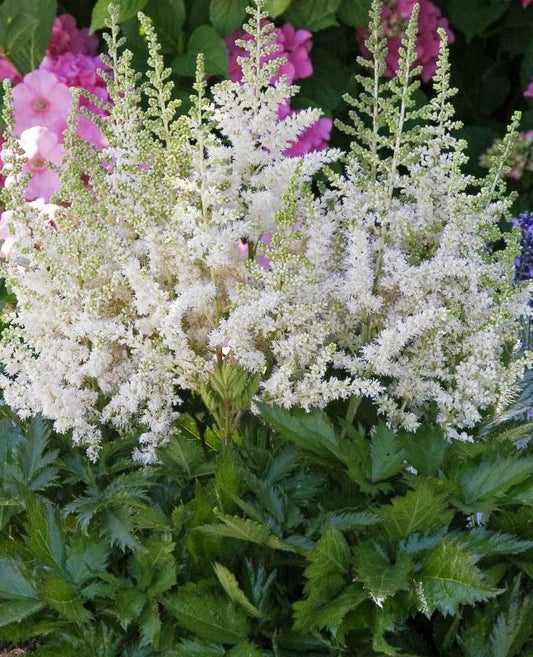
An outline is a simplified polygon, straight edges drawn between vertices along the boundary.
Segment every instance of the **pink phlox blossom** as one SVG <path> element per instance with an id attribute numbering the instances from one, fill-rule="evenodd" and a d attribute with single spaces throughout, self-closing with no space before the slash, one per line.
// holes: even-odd
<path id="1" fill-rule="evenodd" d="M 52 57 L 57 57 L 66 53 L 89 55 L 95 55 L 97 51 L 99 40 L 98 35 L 91 35 L 87 28 L 77 29 L 75 18 L 69 14 L 63 14 L 55 18 L 47 50 L 47 54 Z"/>
<path id="2" fill-rule="evenodd" d="M 417 59 L 414 65 L 422 67 L 421 78 L 424 82 L 428 82 L 434 75 L 439 51 L 440 42 L 438 34 L 438 28 L 443 28 L 446 33 L 448 43 L 452 43 L 455 38 L 453 33 L 450 29 L 446 18 L 442 17 L 440 9 L 429 0 L 387 0 L 382 6 L 382 31 L 387 40 L 386 77 L 393 77 L 398 69 L 399 63 L 399 52 L 401 41 L 414 6 L 418 2 L 420 7 L 418 21 L 418 33 L 416 43 Z M 368 57 L 370 54 L 365 44 L 368 31 L 363 27 L 357 27 L 356 32 L 356 39 L 363 56 Z"/>
<path id="3" fill-rule="evenodd" d="M 64 148 L 55 132 L 43 126 L 33 126 L 23 131 L 19 139 L 20 145 L 27 160 L 22 169 L 23 174 L 28 172 L 31 176 L 23 197 L 29 202 L 41 197 L 45 202 L 49 201 L 50 197 L 60 189 L 60 181 L 58 173 L 50 167 L 50 163 L 60 167 L 65 153 Z M 13 177 L 6 165 L 7 175 L 5 181 L 6 187 L 14 182 Z"/>
<path id="4" fill-rule="evenodd" d="M 288 23 L 279 28 L 272 26 L 272 32 L 275 38 L 272 43 L 276 49 L 270 54 L 262 58 L 263 63 L 276 58 L 284 58 L 285 60 L 271 82 L 274 83 L 284 75 L 290 85 L 296 79 L 308 77 L 312 74 L 313 70 L 309 55 L 312 45 L 312 34 L 306 30 L 300 29 L 296 30 L 293 26 Z M 254 38 L 243 30 L 239 30 L 225 38 L 229 56 L 228 71 L 228 78 L 234 82 L 239 82 L 242 78 L 242 69 L 238 61 L 241 58 L 248 57 L 248 52 L 235 43 L 240 40 L 248 41 Z M 265 26 L 268 22 L 264 20 L 261 25 Z"/>
<path id="5" fill-rule="evenodd" d="M 15 135 L 20 136 L 23 131 L 33 126 L 45 127 L 54 132 L 60 139 L 65 128 L 72 101 L 71 93 L 66 85 L 58 80 L 55 74 L 48 71 L 38 69 L 25 75 L 22 82 L 14 87 L 12 92 L 13 96 L 15 127 Z"/>
<path id="6" fill-rule="evenodd" d="M 22 80 L 22 76 L 18 72 L 17 70 L 10 60 L 4 55 L 0 53 L 0 80 L 6 79 L 10 80 L 16 84 Z"/>
<path id="7" fill-rule="evenodd" d="M 533 80 L 529 85 L 525 92 L 524 91 L 524 96 L 528 97 L 533 98 Z"/>

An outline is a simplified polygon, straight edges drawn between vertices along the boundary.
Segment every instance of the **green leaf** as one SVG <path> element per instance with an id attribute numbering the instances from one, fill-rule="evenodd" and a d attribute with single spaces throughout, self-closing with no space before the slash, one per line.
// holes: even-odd
<path id="1" fill-rule="evenodd" d="M 248 5 L 248 0 L 211 0 L 210 7 L 210 20 L 213 26 L 220 34 L 225 35 L 232 33 L 241 27 L 246 17 L 246 9 Z"/>
<path id="2" fill-rule="evenodd" d="M 93 537 L 83 535 L 72 540 L 65 563 L 65 567 L 74 584 L 81 586 L 91 579 L 97 576 L 106 569 L 111 550 L 109 544 L 105 541 L 97 540 Z"/>
<path id="3" fill-rule="evenodd" d="M 32 614 L 40 610 L 44 605 L 42 601 L 38 598 L 36 590 L 20 571 L 20 565 L 13 559 L 0 559 L 0 627 L 16 622 L 19 623 Z"/>
<path id="4" fill-rule="evenodd" d="M 36 69 L 42 61 L 49 39 L 57 8 L 56 0 L 40 0 L 38 4 L 32 0 L 5 0 L 0 7 L 0 44 L 5 53 L 22 75 Z"/>
<path id="5" fill-rule="evenodd" d="M 266 2 L 265 9 L 269 15 L 273 18 L 280 16 L 289 6 L 291 4 L 291 0 L 267 0 Z"/>
<path id="6" fill-rule="evenodd" d="M 143 646 L 147 645 L 150 646 L 157 645 L 161 631 L 162 623 L 160 618 L 158 601 L 153 598 L 140 616 L 138 624 L 140 629 L 141 637 L 140 645 Z"/>
<path id="7" fill-rule="evenodd" d="M 305 634 L 314 630 L 327 630 L 334 636 L 338 636 L 340 628 L 346 616 L 361 604 L 368 599 L 367 593 L 361 589 L 360 584 L 351 584 L 331 599 L 324 599 L 312 594 L 308 599 L 295 601 L 294 606 L 294 629 Z"/>
<path id="8" fill-rule="evenodd" d="M 181 626 L 195 634 L 198 638 L 219 643 L 236 644 L 245 639 L 249 631 L 249 625 L 246 613 L 238 608 L 225 598 L 209 591 L 203 591 L 194 584 L 189 584 L 180 588 L 172 597 L 167 599 L 164 604 L 169 613 L 177 619 Z"/>
<path id="9" fill-rule="evenodd" d="M 313 101 L 313 103 L 326 110 L 333 110 L 339 105 L 345 92 L 348 79 L 343 63 L 337 56 L 322 49 L 313 51 L 313 75 L 309 78 L 299 81 L 300 91 L 300 95 Z"/>
<path id="10" fill-rule="evenodd" d="M 332 526 L 330 526 L 317 542 L 315 548 L 308 556 L 309 564 L 305 571 L 306 577 L 309 579 L 307 588 L 312 589 L 314 585 L 325 580 L 329 580 L 338 575 L 343 576 L 349 572 L 351 565 L 351 552 L 347 542 L 342 533 L 337 529 Z"/>
<path id="11" fill-rule="evenodd" d="M 303 28 L 314 32 L 331 26 L 338 25 L 335 14 L 340 4 L 341 0 L 293 0 L 290 6 L 284 14 L 284 18 L 287 22 L 291 23 L 297 28 Z"/>
<path id="12" fill-rule="evenodd" d="M 258 402 L 259 409 L 264 419 L 284 438 L 292 442 L 301 448 L 309 451 L 320 457 L 331 458 L 332 453 L 336 455 L 340 452 L 335 430 L 324 411 L 315 409 L 308 413 L 301 409 L 297 408 L 290 410 Z"/>
<path id="13" fill-rule="evenodd" d="M 503 3 L 490 3 L 485 0 L 469 0 L 466 2 L 463 0 L 450 0 L 447 7 L 448 17 L 452 24 L 463 32 L 469 42 L 475 36 L 483 33 L 488 26 L 497 20 L 504 14 L 508 7 Z"/>
<path id="14" fill-rule="evenodd" d="M 236 645 L 232 648 L 226 653 L 227 657 L 263 657 L 264 653 L 256 646 L 246 641 L 247 642 L 242 642 Z"/>
<path id="15" fill-rule="evenodd" d="M 401 432 L 399 436 L 403 447 L 407 453 L 407 460 L 410 465 L 415 468 L 419 475 L 428 476 L 437 476 L 442 466 L 448 443 L 442 430 L 433 424 L 424 424 L 415 433 L 409 432 Z"/>
<path id="16" fill-rule="evenodd" d="M 91 617 L 90 612 L 83 606 L 78 592 L 72 585 L 72 584 L 59 574 L 55 573 L 48 573 L 44 577 L 39 588 L 39 595 L 46 603 L 60 614 L 62 618 L 78 623 L 88 621 Z"/>
<path id="17" fill-rule="evenodd" d="M 39 611 L 44 607 L 44 603 L 42 601 L 33 599 L 20 599 L 18 600 L 0 601 L 0 628 L 11 623 L 19 623 L 31 615 Z"/>
<path id="18" fill-rule="evenodd" d="M 106 26 L 106 22 L 109 18 L 109 5 L 115 5 L 118 9 L 118 21 L 123 22 L 133 17 L 146 6 L 148 0 L 98 0 L 93 8 L 92 13 L 90 27 L 91 33 Z"/>
<path id="19" fill-rule="evenodd" d="M 204 53 L 205 70 L 207 75 L 220 75 L 224 76 L 227 74 L 228 58 L 227 48 L 223 39 L 211 25 L 199 25 L 190 36 L 187 45 L 187 52 L 174 58 L 171 65 L 174 73 L 184 76 L 194 76 L 196 71 L 196 63 L 198 54 Z"/>
<path id="20" fill-rule="evenodd" d="M 342 0 L 341 4 L 337 12 L 338 18 L 345 24 L 356 27 L 359 26 L 367 26 L 369 22 L 371 4 L 371 0 Z"/>
<path id="21" fill-rule="evenodd" d="M 383 546 L 372 539 L 370 539 L 354 547 L 354 557 L 355 579 L 361 582 L 369 593 L 376 604 L 381 606 L 387 597 L 392 596 L 400 590 L 409 590 L 409 575 L 413 566 L 411 558 L 408 554 L 400 553 L 395 563 L 392 563 Z"/>
<path id="22" fill-rule="evenodd" d="M 234 602 L 242 606 L 244 609 L 250 616 L 259 618 L 263 616 L 262 612 L 257 609 L 249 600 L 240 587 L 234 574 L 224 566 L 216 561 L 214 567 L 215 573 L 220 583 L 227 594 Z"/>
<path id="23" fill-rule="evenodd" d="M 471 552 L 485 556 L 510 554 L 508 555 L 516 555 L 529 550 L 533 548 L 533 540 L 521 540 L 516 537 L 509 534 L 494 532 L 481 527 L 477 527 L 467 532 L 458 535 L 457 540 Z"/>
<path id="24" fill-rule="evenodd" d="M 514 486 L 531 479 L 533 475 L 533 458 L 517 455 L 516 458 L 500 458 L 489 461 L 483 461 L 477 466 L 462 472 L 458 478 L 458 482 L 461 488 L 462 498 L 466 509 L 473 511 L 479 510 L 481 505 L 495 506 L 498 500 Z"/>
<path id="25" fill-rule="evenodd" d="M 416 489 L 407 492 L 405 496 L 397 496 L 392 499 L 390 505 L 381 506 L 377 512 L 383 521 L 383 529 L 393 543 L 415 532 L 425 532 L 443 527 L 449 524 L 454 514 L 453 510 L 449 508 L 448 499 L 448 494 L 439 492 L 436 480 L 422 479 L 416 479 Z"/>
<path id="26" fill-rule="evenodd" d="M 182 640 L 178 645 L 175 653 L 176 657 L 222 657 L 227 654 L 225 649 L 221 644 L 206 643 L 193 640 Z"/>
<path id="27" fill-rule="evenodd" d="M 384 424 L 380 422 L 371 438 L 371 471 L 372 481 L 375 482 L 392 477 L 397 474 L 402 470 L 406 454 L 395 432 Z"/>
<path id="28" fill-rule="evenodd" d="M 186 17 L 186 12 L 184 0 L 149 0 L 143 11 L 152 19 L 157 36 L 163 52 L 174 53 L 180 52 L 182 45 L 183 28 Z"/>
<path id="29" fill-rule="evenodd" d="M 26 498 L 26 511 L 27 515 L 26 532 L 26 544 L 33 556 L 47 565 L 56 568 L 61 568 L 64 560 L 64 538 L 57 514 L 53 508 L 43 502 L 41 498 L 33 495 Z"/>
<path id="30" fill-rule="evenodd" d="M 428 554 L 423 563 L 422 571 L 416 576 L 417 584 L 416 590 L 419 599 L 420 609 L 428 618 L 437 610 L 444 615 L 453 615 L 457 613 L 461 605 L 481 602 L 497 595 L 499 591 L 490 587 L 486 582 L 481 572 L 475 565 L 475 556 L 456 543 L 452 542 L 443 542 Z"/>
<path id="31" fill-rule="evenodd" d="M 223 536 L 251 542 L 275 549 L 293 552 L 295 550 L 284 543 L 273 534 L 270 531 L 267 527 L 253 520 L 223 514 L 219 514 L 217 519 L 221 520 L 222 524 L 203 525 L 195 528 L 196 531 L 201 531 L 208 534 L 218 536 Z"/>

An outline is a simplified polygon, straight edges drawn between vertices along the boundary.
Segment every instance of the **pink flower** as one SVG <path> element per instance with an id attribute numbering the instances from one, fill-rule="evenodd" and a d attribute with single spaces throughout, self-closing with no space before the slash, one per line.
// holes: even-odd
<path id="1" fill-rule="evenodd" d="M 524 96 L 533 98 L 533 80 L 529 85 L 525 92 L 524 91 Z M 532 1 L 533 3 L 533 0 L 531 0 Z"/>
<path id="2" fill-rule="evenodd" d="M 20 135 L 25 130 L 33 126 L 43 126 L 56 133 L 59 138 L 64 131 L 72 100 L 70 92 L 67 86 L 58 80 L 56 76 L 48 71 L 37 69 L 24 76 L 23 82 L 13 88 L 13 92 L 15 127 L 15 134 Z"/>
<path id="3" fill-rule="evenodd" d="M 40 66 L 41 69 L 51 72 L 63 83 L 70 87 L 78 87 L 86 90 L 104 102 L 110 102 L 106 84 L 99 74 L 99 70 L 108 70 L 99 57 L 94 57 L 81 54 L 66 53 L 54 58 L 46 55 Z M 93 144 L 99 148 L 103 148 L 107 143 L 101 131 L 89 117 L 79 111 L 76 120 L 78 136 L 88 142 Z M 86 97 L 82 95 L 80 99 L 80 107 L 86 107 L 94 114 L 103 115 L 105 111 L 93 103 Z"/>
<path id="4" fill-rule="evenodd" d="M 333 123 L 331 119 L 327 118 L 321 118 L 309 127 L 285 150 L 284 154 L 289 157 L 293 157 L 302 156 L 307 153 L 323 150 L 328 147 Z M 278 119 L 281 120 L 294 113 L 290 106 L 290 100 L 288 99 L 278 107 Z"/>
<path id="5" fill-rule="evenodd" d="M 4 55 L 0 53 L 0 80 L 9 79 L 16 83 L 21 82 L 22 78 L 15 67 L 8 58 Z"/>
<path id="6" fill-rule="evenodd" d="M 301 156 L 307 153 L 323 150 L 328 146 L 331 134 L 333 121 L 329 118 L 321 118 L 312 125 L 307 128 L 290 147 L 285 150 L 285 155 L 290 157 Z"/>
<path id="7" fill-rule="evenodd" d="M 29 201 L 39 198 L 48 201 L 52 195 L 60 189 L 60 182 L 59 175 L 49 167 L 50 162 L 59 167 L 65 154 L 65 149 L 59 141 L 56 133 L 43 126 L 34 126 L 23 131 L 20 137 L 20 143 L 25 155 L 28 159 L 22 170 L 31 174 L 31 178 L 25 191 L 24 198 Z M 6 179 L 6 185 L 10 183 L 10 175 Z"/>
<path id="8" fill-rule="evenodd" d="M 90 35 L 88 28 L 77 29 L 74 17 L 68 14 L 63 14 L 55 18 L 50 39 L 47 49 L 47 54 L 54 58 L 66 53 L 90 55 L 96 55 L 99 40 L 97 35 Z"/>
<path id="9" fill-rule="evenodd" d="M 282 57 L 286 60 L 280 67 L 272 82 L 273 84 L 284 74 L 287 78 L 287 83 L 292 84 L 295 79 L 309 77 L 313 71 L 312 64 L 309 57 L 309 53 L 312 47 L 312 34 L 305 30 L 297 30 L 288 23 L 279 28 L 272 26 L 272 31 L 276 37 L 272 43 L 276 48 L 274 52 L 262 58 L 263 62 Z M 233 34 L 225 38 L 226 45 L 229 53 L 228 76 L 231 81 L 238 82 L 242 79 L 242 69 L 238 61 L 239 58 L 248 57 L 248 52 L 235 43 L 239 40 L 249 41 L 253 38 L 243 30 L 239 30 Z M 267 21 L 263 21 L 263 26 L 267 24 Z"/>
<path id="10" fill-rule="evenodd" d="M 399 50 L 403 36 L 414 6 L 418 2 L 420 6 L 418 21 L 418 34 L 416 43 L 417 59 L 414 65 L 422 67 L 421 78 L 424 82 L 429 81 L 435 73 L 440 43 L 437 30 L 442 27 L 447 35 L 448 44 L 454 42 L 454 36 L 448 25 L 447 19 L 441 16 L 440 9 L 429 0 L 387 0 L 382 7 L 382 28 L 383 34 L 387 39 L 387 54 L 385 75 L 392 78 L 398 69 L 399 63 Z M 365 44 L 367 29 L 359 26 L 356 30 L 356 39 L 363 56 L 368 57 L 370 54 Z"/>

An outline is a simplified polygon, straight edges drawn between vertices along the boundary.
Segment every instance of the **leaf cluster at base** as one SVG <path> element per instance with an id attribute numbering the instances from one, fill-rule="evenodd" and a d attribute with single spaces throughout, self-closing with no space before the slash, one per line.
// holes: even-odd
<path id="1" fill-rule="evenodd" d="M 0 428 L 0 648 L 31 643 L 37 657 L 56 655 L 83 657 L 293 657 L 346 654 L 463 657 L 527 657 L 533 649 L 533 597 L 530 593 L 533 576 L 533 448 L 523 436 L 517 444 L 511 425 L 479 443 L 448 443 L 439 430 L 425 425 L 414 434 L 394 432 L 381 423 L 369 429 L 334 423 L 325 412 L 289 411 L 263 405 L 262 419 L 246 414 L 240 425 L 241 440 L 215 452 L 201 442 L 191 418 L 183 417 L 178 431 L 160 452 L 160 463 L 146 467 L 130 461 L 130 444 L 108 438 L 99 461 L 92 464 L 64 438 L 55 436 L 39 417 L 23 425 L 6 413 Z"/>

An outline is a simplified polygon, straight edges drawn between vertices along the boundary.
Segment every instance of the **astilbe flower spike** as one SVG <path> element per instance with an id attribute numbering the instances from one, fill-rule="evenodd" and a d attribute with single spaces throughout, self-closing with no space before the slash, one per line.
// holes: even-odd
<path id="1" fill-rule="evenodd" d="M 140 440 L 137 456 L 146 462 L 155 459 L 157 446 L 170 437 L 185 393 L 198 395 L 212 408 L 215 383 L 232 379 L 242 388 L 241 401 L 228 397 L 226 440 L 250 395 L 284 406 L 323 407 L 333 400 L 348 400 L 348 419 L 352 419 L 361 399 L 370 400 L 389 424 L 414 430 L 423 419 L 437 422 L 450 437 L 470 439 L 478 421 L 523 374 L 525 358 L 506 358 L 516 344 L 518 318 L 528 313 L 528 292 L 514 282 L 517 234 L 502 235 L 497 225 L 510 206 L 501 186 L 501 175 L 512 135 L 507 138 L 486 179 L 471 193 L 475 181 L 461 172 L 465 159 L 462 143 L 455 138 L 445 31 L 440 32 L 442 48 L 434 78 L 435 97 L 422 109 L 416 104 L 417 15 L 410 16 L 395 78 L 384 80 L 386 53 L 381 31 L 381 3 L 375 0 L 367 47 L 373 59 L 361 59 L 360 94 L 351 99 L 351 123 L 344 127 L 354 139 L 337 172 L 324 168 L 341 155 L 329 149 L 289 157 L 286 152 L 320 117 L 318 110 L 307 110 L 278 119 L 279 106 L 296 92 L 283 78 L 272 84 L 279 68 L 261 2 L 253 6 L 247 27 L 249 55 L 241 60 L 242 81 L 215 84 L 209 101 L 200 62 L 190 114 L 177 117 L 168 79 L 150 23 L 142 18 L 149 45 L 151 71 L 148 84 L 140 87 L 127 50 L 119 54 L 118 27 L 110 28 L 109 115 L 100 123 L 108 144 L 101 152 L 77 138 L 73 118 L 66 134 L 60 191 L 54 197 L 53 226 L 46 220 L 50 210 L 23 201 L 22 158 L 11 135 L 6 146 L 15 183 L 4 192 L 9 213 L 9 232 L 18 238 L 4 262 L 4 274 L 19 303 L 5 312 L 0 357 L 5 366 L 0 381 L 6 401 L 23 416 L 39 411 L 96 457 L 105 424 Z M 491 252 L 486 244 L 515 240 L 514 248 Z M 319 170 L 329 177 L 318 194 L 311 183 Z M 240 254 L 244 242 L 249 254 L 262 253 L 269 265 Z"/>

